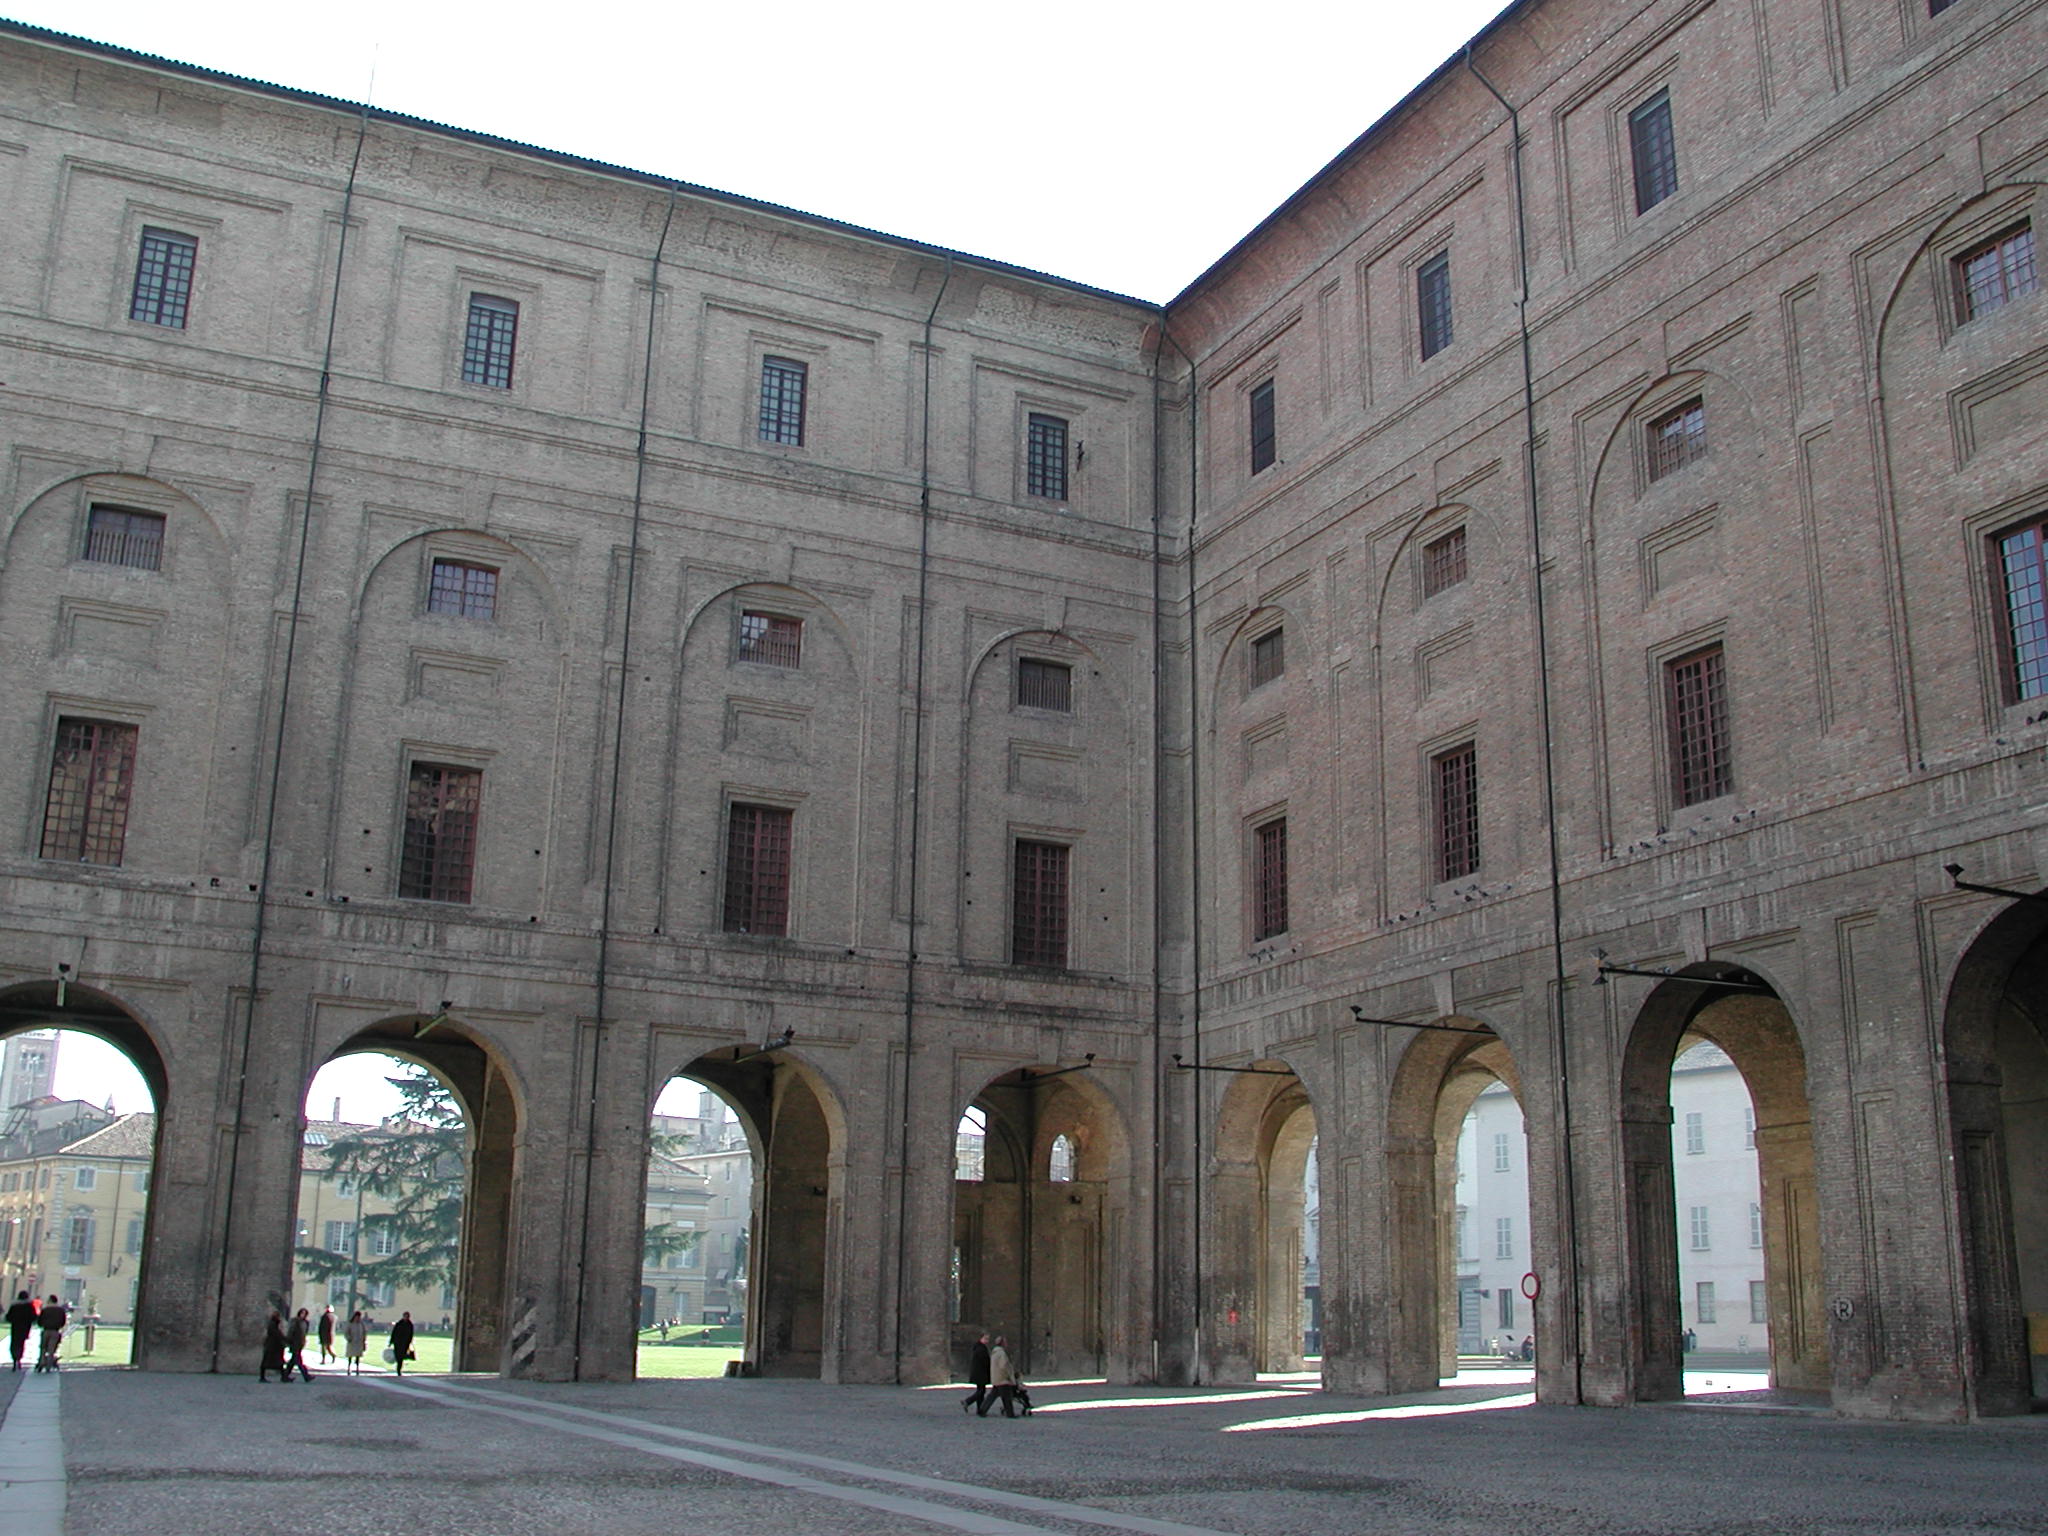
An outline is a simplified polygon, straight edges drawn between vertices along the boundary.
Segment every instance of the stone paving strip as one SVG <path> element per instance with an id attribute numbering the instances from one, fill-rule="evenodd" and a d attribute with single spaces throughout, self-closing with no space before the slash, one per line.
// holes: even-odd
<path id="1" fill-rule="evenodd" d="M 61 1374 L 31 1374 L 19 1383 L 0 1423 L 0 1532 L 8 1536 L 62 1536 L 66 1505 L 66 1483 L 61 1432 Z"/>
<path id="2" fill-rule="evenodd" d="M 858 1486 L 859 1482 L 893 1485 L 935 1497 L 996 1506 L 1057 1521 L 1103 1527 L 1140 1536 L 1232 1536 L 1210 1528 L 1128 1514 L 950 1480 L 888 1470 L 854 1462 L 689 1431 L 625 1414 L 515 1398 L 489 1388 L 443 1381 L 401 1385 L 399 1379 L 375 1376 L 358 1378 L 377 1389 L 495 1415 L 553 1432 L 570 1434 L 819 1497 L 846 1502 L 980 1536 L 1042 1536 L 1055 1527 L 1024 1523 L 919 1498 Z"/>

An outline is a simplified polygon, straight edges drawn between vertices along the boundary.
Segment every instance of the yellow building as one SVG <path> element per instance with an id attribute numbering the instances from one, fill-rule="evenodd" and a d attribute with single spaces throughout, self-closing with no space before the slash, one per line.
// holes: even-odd
<path id="1" fill-rule="evenodd" d="M 22 1289 L 42 1298 L 55 1293 L 70 1305 L 97 1310 L 107 1323 L 127 1323 L 133 1316 L 137 1265 L 144 1244 L 155 1122 L 152 1114 L 116 1115 L 83 1102 L 46 1097 L 13 1107 L 0 1124 L 0 1268 L 9 1298 Z"/>

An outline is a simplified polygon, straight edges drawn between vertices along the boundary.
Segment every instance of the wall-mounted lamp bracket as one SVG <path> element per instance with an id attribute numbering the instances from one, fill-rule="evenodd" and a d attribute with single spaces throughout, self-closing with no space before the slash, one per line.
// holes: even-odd
<path id="1" fill-rule="evenodd" d="M 1484 1026 L 1471 1026 L 1440 1024 L 1378 1018 L 1366 1015 L 1358 1005 L 1350 1005 L 1350 1010 L 1355 1022 L 1385 1027 L 1492 1036 L 1494 1031 Z"/>
<path id="2" fill-rule="evenodd" d="M 1603 951 L 1596 951 L 1598 962 L 1594 985 L 1606 985 L 1608 976 L 1621 975 L 1644 977 L 1664 981 L 1677 981 L 1725 990 L 1775 995 L 1774 990 L 1761 982 L 1708 976 L 1687 975 L 1674 972 L 1668 967 L 1652 969 L 1611 964 L 1606 959 Z"/>
<path id="3" fill-rule="evenodd" d="M 1271 1075 L 1296 1076 L 1291 1070 L 1283 1068 L 1264 1068 L 1191 1063 L 1185 1061 L 1180 1053 L 1174 1053 L 1172 1058 L 1175 1070 L 1219 1072 L 1249 1075 Z"/>
<path id="4" fill-rule="evenodd" d="M 793 1026 L 788 1028 L 779 1036 L 765 1041 L 758 1047 L 736 1046 L 734 1055 L 730 1060 L 735 1064 L 757 1058 L 786 1048 L 792 1044 L 794 1037 Z"/>
<path id="5" fill-rule="evenodd" d="M 1958 864 L 1946 864 L 1943 869 L 1950 875 L 1955 889 L 1996 896 L 2016 901 L 2048 902 L 2048 892 L 2031 892 L 1964 881 L 1961 876 L 1965 867 Z"/>
<path id="6" fill-rule="evenodd" d="M 1015 1086 L 1028 1086 L 1037 1082 L 1071 1073 L 1090 1070 L 1095 1062 L 1095 1052 L 1085 1053 L 1081 1063 L 1035 1073 L 1028 1069 L 1018 1069 L 1018 1082 Z"/>

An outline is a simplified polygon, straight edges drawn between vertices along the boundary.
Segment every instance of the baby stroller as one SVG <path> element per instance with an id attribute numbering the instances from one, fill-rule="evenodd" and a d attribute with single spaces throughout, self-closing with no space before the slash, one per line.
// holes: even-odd
<path id="1" fill-rule="evenodd" d="M 1025 1382 L 1020 1378 L 1013 1382 L 1013 1401 L 1020 1416 L 1029 1416 L 1033 1411 L 1033 1405 Z"/>

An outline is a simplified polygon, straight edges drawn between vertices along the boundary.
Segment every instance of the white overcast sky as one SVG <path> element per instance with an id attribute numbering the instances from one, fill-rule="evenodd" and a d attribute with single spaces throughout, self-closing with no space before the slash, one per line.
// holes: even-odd
<path id="1" fill-rule="evenodd" d="M 777 203 L 1159 302 L 1174 295 L 1499 12 L 1507 1 L 1274 0 L 1204 6 L 1123 0 L 1043 0 L 1003 7 L 896 0 L 571 8 L 366 0 L 327 9 L 235 0 L 13 0 L 13 19 L 226 72 L 343 98 Z"/>

